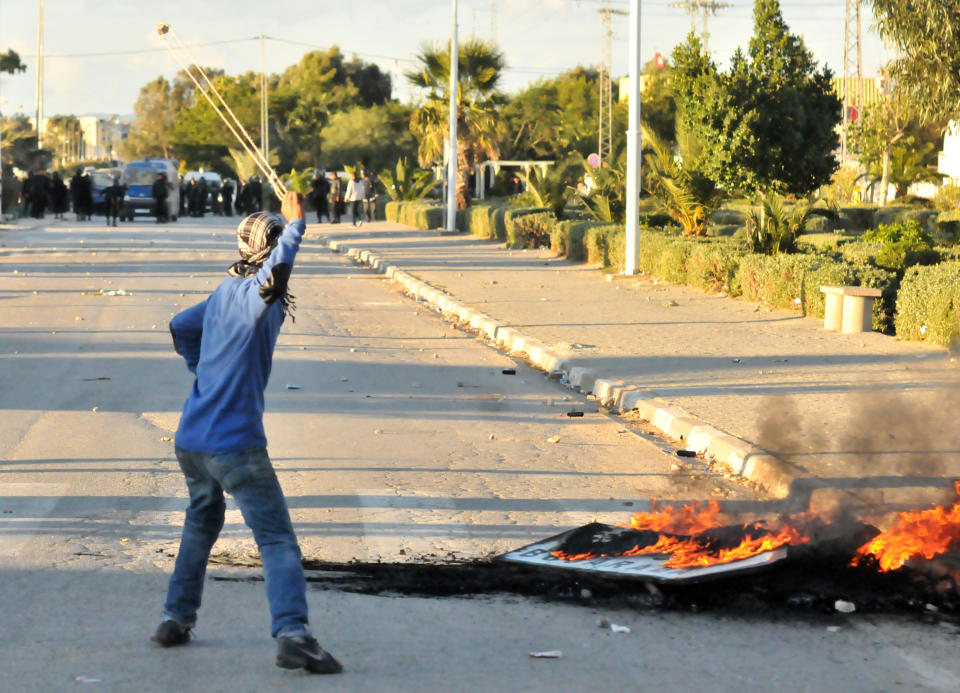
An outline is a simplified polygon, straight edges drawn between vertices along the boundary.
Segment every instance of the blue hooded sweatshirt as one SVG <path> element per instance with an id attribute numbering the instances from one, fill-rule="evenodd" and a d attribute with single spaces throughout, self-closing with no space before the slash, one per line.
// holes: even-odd
<path id="1" fill-rule="evenodd" d="M 279 298 L 283 293 L 305 230 L 305 221 L 295 218 L 286 227 L 279 238 L 278 243 L 255 276 L 241 277 L 228 276 L 206 300 L 176 315 L 169 324 L 176 352 L 185 359 L 188 369 L 196 375 L 192 390 L 184 406 L 175 442 L 179 449 L 215 455 L 267 446 L 263 424 L 264 392 L 271 371 L 273 350 L 284 318 L 284 310 Z"/>

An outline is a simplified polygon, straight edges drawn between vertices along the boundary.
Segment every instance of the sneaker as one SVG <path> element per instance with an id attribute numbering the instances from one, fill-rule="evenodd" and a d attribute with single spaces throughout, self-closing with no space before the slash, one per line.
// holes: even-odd
<path id="1" fill-rule="evenodd" d="M 276 663 L 278 667 L 289 669 L 303 668 L 312 673 L 321 674 L 333 674 L 340 673 L 343 669 L 342 665 L 329 653 L 320 647 L 316 639 L 309 636 L 303 635 L 299 636 L 279 636 Z"/>
<path id="2" fill-rule="evenodd" d="M 189 641 L 191 629 L 171 619 L 166 619 L 158 627 L 151 640 L 162 647 L 171 647 L 185 644 Z"/>

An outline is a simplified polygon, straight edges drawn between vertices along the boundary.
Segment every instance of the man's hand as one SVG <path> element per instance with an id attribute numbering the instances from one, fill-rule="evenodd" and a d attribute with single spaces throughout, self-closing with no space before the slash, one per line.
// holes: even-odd
<path id="1" fill-rule="evenodd" d="M 281 212 L 289 222 L 296 218 L 305 219 L 302 203 L 302 196 L 296 192 L 290 191 L 286 193 L 282 202 Z"/>

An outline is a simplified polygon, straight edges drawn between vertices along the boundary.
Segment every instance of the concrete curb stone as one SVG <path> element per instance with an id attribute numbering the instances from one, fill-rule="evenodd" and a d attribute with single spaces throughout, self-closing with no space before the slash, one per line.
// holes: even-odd
<path id="1" fill-rule="evenodd" d="M 434 307 L 446 315 L 452 315 L 484 335 L 503 349 L 524 356 L 528 361 L 549 373 L 561 372 L 568 387 L 594 397 L 604 406 L 617 409 L 621 412 L 636 411 L 638 416 L 669 437 L 684 443 L 686 447 L 731 470 L 733 474 L 753 481 L 775 498 L 786 498 L 790 493 L 795 477 L 786 464 L 774 456 L 744 441 L 659 400 L 655 393 L 644 390 L 639 386 L 601 377 L 594 368 L 570 365 L 568 361 L 537 339 L 527 336 L 464 304 L 453 297 L 387 262 L 371 251 L 353 247 L 344 247 L 342 243 L 320 236 L 319 242 L 332 251 L 343 254 L 402 285 L 410 294 Z"/>

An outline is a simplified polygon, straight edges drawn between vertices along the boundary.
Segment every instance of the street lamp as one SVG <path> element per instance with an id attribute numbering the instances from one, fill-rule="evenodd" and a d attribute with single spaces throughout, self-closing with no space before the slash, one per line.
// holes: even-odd
<path id="1" fill-rule="evenodd" d="M 641 21 L 640 0 L 631 0 L 629 14 L 630 29 L 629 44 L 629 106 L 627 137 L 626 223 L 626 237 L 624 274 L 630 275 L 637 274 L 639 262 L 639 197 L 641 186 L 641 158 L 642 152 L 641 125 L 640 76 L 641 69 L 640 46 L 640 27 Z"/>
<path id="2" fill-rule="evenodd" d="M 447 183 L 447 216 L 446 231 L 450 233 L 456 232 L 456 192 L 457 170 L 457 121 L 458 99 L 458 41 L 457 0 L 453 0 L 453 13 L 450 55 L 449 141 Z"/>

